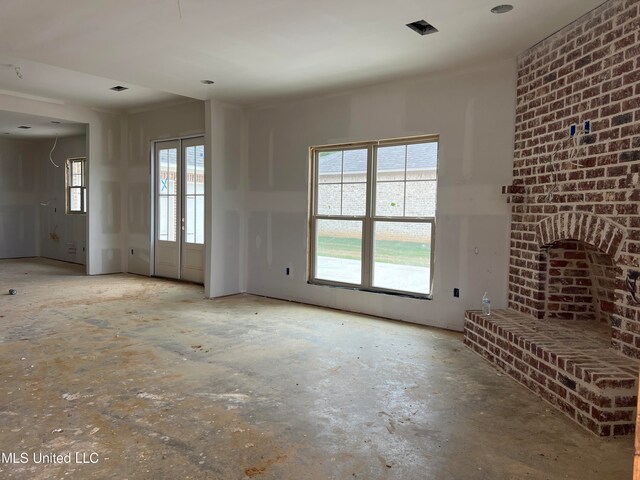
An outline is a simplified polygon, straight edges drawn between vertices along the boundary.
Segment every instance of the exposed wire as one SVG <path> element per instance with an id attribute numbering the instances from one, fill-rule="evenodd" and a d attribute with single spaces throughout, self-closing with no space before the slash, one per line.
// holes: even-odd
<path id="1" fill-rule="evenodd" d="M 23 79 L 23 74 L 21 72 L 21 68 L 19 66 L 15 66 L 14 69 L 16 74 L 19 79 Z"/>
<path id="2" fill-rule="evenodd" d="M 56 164 L 53 160 L 52 155 L 56 147 L 58 139 L 57 135 L 53 146 L 49 154 L 49 158 L 51 163 L 57 168 L 60 168 L 60 166 Z"/>
<path id="3" fill-rule="evenodd" d="M 581 134 L 575 134 L 567 139 L 563 139 L 557 142 L 550 155 L 548 161 L 548 166 L 551 167 L 552 173 L 553 185 L 547 193 L 546 201 L 550 203 L 554 193 L 560 190 L 558 176 L 561 166 L 561 162 L 558 161 L 557 157 L 560 151 L 566 149 L 567 153 L 567 161 L 572 165 L 581 169 L 582 165 L 578 159 L 584 154 L 583 140 L 584 133 Z"/>
<path id="4" fill-rule="evenodd" d="M 182 21 L 183 15 L 182 17 L 181 0 L 177 0 L 177 4 L 180 18 Z"/>

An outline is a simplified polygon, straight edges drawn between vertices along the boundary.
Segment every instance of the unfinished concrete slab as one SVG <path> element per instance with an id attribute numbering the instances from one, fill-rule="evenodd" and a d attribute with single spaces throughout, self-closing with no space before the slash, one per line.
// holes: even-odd
<path id="1" fill-rule="evenodd" d="M 463 348 L 461 334 L 247 295 L 205 300 L 202 287 L 122 274 L 96 277 L 83 276 L 81 267 L 42 259 L 0 261 L 0 294 L 15 287 L 17 295 L 0 295 L 0 452 L 27 455 L 27 463 L 0 463 L 0 477 L 14 479 L 91 478 L 272 479 L 621 479 L 631 477 L 633 447 L 632 438 L 598 439 Z M 69 463 L 34 463 L 43 455 L 72 455 Z"/>

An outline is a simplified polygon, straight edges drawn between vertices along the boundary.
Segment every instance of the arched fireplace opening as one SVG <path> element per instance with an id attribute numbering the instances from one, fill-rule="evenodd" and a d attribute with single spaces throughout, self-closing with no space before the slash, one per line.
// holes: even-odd
<path id="1" fill-rule="evenodd" d="M 614 321 L 616 279 L 622 275 L 621 269 L 617 267 L 611 255 L 591 245 L 579 240 L 567 239 L 556 241 L 543 247 L 545 262 L 546 283 L 545 292 L 545 319 L 563 321 L 581 321 L 586 322 L 584 326 L 611 335 L 611 327 Z"/>

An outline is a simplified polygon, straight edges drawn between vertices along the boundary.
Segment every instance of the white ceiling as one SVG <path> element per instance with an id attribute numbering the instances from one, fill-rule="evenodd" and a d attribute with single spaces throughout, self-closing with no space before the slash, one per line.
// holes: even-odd
<path id="1" fill-rule="evenodd" d="M 47 138 L 81 135 L 86 133 L 86 124 L 74 123 L 50 118 L 5 111 L 0 111 L 0 138 L 7 139 L 28 139 L 33 140 Z M 32 127 L 29 129 L 20 129 L 19 126 L 27 126 Z"/>
<path id="2" fill-rule="evenodd" d="M 56 0 L 3 0 L 0 17 L 0 63 L 21 65 L 23 80 L 18 79 L 10 67 L 0 68 L 0 90 L 9 90 L 118 110 L 177 100 L 176 95 L 202 99 L 213 97 L 243 104 L 265 103 L 301 95 L 316 94 L 420 74 L 452 70 L 513 57 L 602 3 L 603 0 L 184 0 Z M 404 25 L 423 18 L 439 29 L 439 33 L 422 37 Z M 516 9 L 504 15 L 491 14 L 489 9 L 502 2 L 512 3 Z M 132 87 L 119 95 L 107 89 L 117 83 Z M 213 86 L 201 85 L 202 78 L 216 81 Z"/>

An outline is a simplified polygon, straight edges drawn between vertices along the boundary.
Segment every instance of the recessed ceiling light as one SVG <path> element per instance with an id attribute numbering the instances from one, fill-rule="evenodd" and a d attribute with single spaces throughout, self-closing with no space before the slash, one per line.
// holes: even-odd
<path id="1" fill-rule="evenodd" d="M 214 81 L 205 79 L 206 80 L 201 80 L 201 83 L 206 85 L 210 85 L 215 83 Z"/>
<path id="2" fill-rule="evenodd" d="M 514 9 L 513 5 L 507 4 L 503 4 L 505 5 L 499 5 L 491 9 L 491 12 L 497 14 L 501 14 L 509 12 Z"/>
<path id="3" fill-rule="evenodd" d="M 109 88 L 114 91 L 120 92 L 121 91 L 128 90 L 128 87 L 120 86 L 122 85 L 119 85 Z"/>
<path id="4" fill-rule="evenodd" d="M 433 26 L 427 22 L 423 18 L 423 20 L 416 21 L 408 24 L 406 26 L 423 36 L 429 34 L 438 32 L 438 29 Z"/>
<path id="5" fill-rule="evenodd" d="M 59 121 L 51 121 L 52 124 L 61 124 L 61 122 Z"/>
<path id="6" fill-rule="evenodd" d="M 23 125 L 16 128 L 23 129 L 29 129 L 33 128 L 29 126 L 25 126 Z"/>

